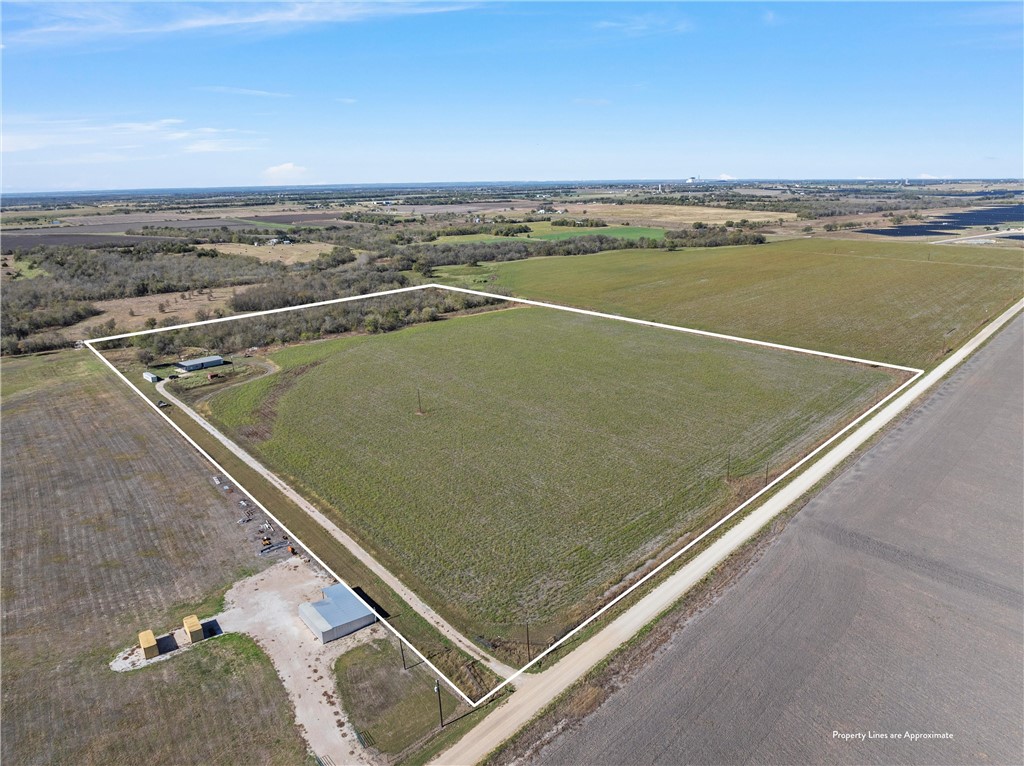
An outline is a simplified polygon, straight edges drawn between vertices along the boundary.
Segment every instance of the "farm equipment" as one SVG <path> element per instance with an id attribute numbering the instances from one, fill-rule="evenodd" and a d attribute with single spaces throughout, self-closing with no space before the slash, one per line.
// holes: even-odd
<path id="1" fill-rule="evenodd" d="M 293 546 L 288 546 L 286 542 L 276 542 L 278 543 L 265 544 L 258 553 L 261 555 L 267 554 L 281 549 L 287 546 L 287 547 L 291 548 Z"/>

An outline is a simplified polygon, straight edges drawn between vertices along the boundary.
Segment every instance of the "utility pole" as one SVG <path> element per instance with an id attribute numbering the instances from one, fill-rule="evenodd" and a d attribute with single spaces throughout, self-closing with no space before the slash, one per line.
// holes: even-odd
<path id="1" fill-rule="evenodd" d="M 525 625 L 526 633 L 526 646 L 528 658 L 528 663 L 532 660 L 530 643 L 529 630 L 529 625 L 528 621 Z"/>
<path id="2" fill-rule="evenodd" d="M 766 486 L 768 482 L 769 463 L 771 461 L 766 462 L 765 470 L 764 485 Z"/>
<path id="3" fill-rule="evenodd" d="M 406 663 L 404 652 L 404 643 L 399 637 L 399 642 L 403 666 L 403 670 L 408 670 Z"/>
<path id="4" fill-rule="evenodd" d="M 440 688 L 440 684 L 439 680 L 435 679 L 435 683 L 434 690 L 437 695 L 439 710 L 440 727 L 439 728 L 443 729 L 444 723 L 443 716 L 443 712 Z"/>

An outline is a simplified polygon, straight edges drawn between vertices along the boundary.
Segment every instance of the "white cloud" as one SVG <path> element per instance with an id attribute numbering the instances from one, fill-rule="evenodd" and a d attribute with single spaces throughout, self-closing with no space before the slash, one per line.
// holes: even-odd
<path id="1" fill-rule="evenodd" d="M 718 180 L 726 181 L 737 180 L 734 176 L 727 174 L 723 173 L 718 176 Z"/>
<path id="2" fill-rule="evenodd" d="M 353 98 L 337 98 L 336 101 L 347 105 L 357 104 L 357 99 Z"/>
<path id="3" fill-rule="evenodd" d="M 64 136 L 42 133 L 13 133 L 5 129 L 0 140 L 0 150 L 4 153 L 27 152 L 59 146 L 68 146 L 78 144 L 87 144 L 92 142 L 87 138 L 79 137 Z"/>
<path id="4" fill-rule="evenodd" d="M 766 10 L 761 17 L 762 23 L 767 26 L 776 26 L 779 22 L 778 18 L 774 11 L 770 10 Z"/>
<path id="5" fill-rule="evenodd" d="M 62 44 L 106 38 L 172 34 L 199 31 L 229 32 L 251 30 L 279 33 L 314 24 L 359 22 L 366 19 L 459 11 L 469 6 L 431 2 L 315 2 L 262 3 L 252 2 L 220 3 L 182 2 L 178 3 L 62 2 L 45 3 L 29 2 L 5 4 L 5 44 Z"/>
<path id="6" fill-rule="evenodd" d="M 281 98 L 288 98 L 292 94 L 264 90 L 225 86 L 199 86 L 194 89 L 207 92 L 236 95 L 262 97 Z"/>
<path id="7" fill-rule="evenodd" d="M 920 173 L 917 177 L 923 180 L 933 180 L 938 179 L 941 177 L 925 173 Z"/>
<path id="8" fill-rule="evenodd" d="M 167 133 L 163 136 L 168 140 L 179 141 L 190 139 L 201 140 L 232 134 L 236 135 L 243 133 L 251 135 L 252 131 L 241 131 L 237 129 L 230 128 L 197 127 L 199 128 L 187 128 Z"/>
<path id="9" fill-rule="evenodd" d="M 107 152 L 129 159 L 135 153 L 142 155 L 167 151 L 169 147 L 185 153 L 247 151 L 266 141 L 250 131 L 204 126 L 189 128 L 183 119 L 171 118 L 141 121 L 103 122 L 92 120 L 48 120 L 19 115 L 5 116 L 2 137 L 2 151 L 6 154 L 19 153 L 48 152 L 51 156 L 45 159 L 61 156 L 68 163 L 82 162 L 81 157 L 102 157 Z"/>
<path id="10" fill-rule="evenodd" d="M 256 149 L 251 143 L 243 142 L 232 139 L 202 139 L 192 142 L 184 146 L 183 151 L 187 153 L 215 153 L 249 151 Z"/>
<path id="11" fill-rule="evenodd" d="M 679 18 L 673 15 L 659 14 L 638 15 L 617 20 L 600 20 L 593 25 L 595 29 L 619 32 L 630 37 L 640 37 L 652 35 L 673 34 L 678 34 L 692 31 L 693 25 L 689 20 Z"/>
<path id="12" fill-rule="evenodd" d="M 262 173 L 263 177 L 267 180 L 274 183 L 284 183 L 302 180 L 308 172 L 307 168 L 296 164 L 292 162 L 287 162 L 279 165 L 268 167 Z"/>
<path id="13" fill-rule="evenodd" d="M 137 122 L 115 123 L 108 127 L 112 130 L 130 133 L 158 133 L 163 131 L 167 128 L 174 125 L 182 124 L 185 120 L 177 119 L 163 119 L 147 122 Z"/>
<path id="14" fill-rule="evenodd" d="M 3 153 L 24 152 L 62 147 L 102 144 L 125 137 L 162 139 L 168 137 L 168 131 L 182 123 L 180 119 L 171 118 L 140 122 L 99 123 L 89 120 L 50 120 L 14 115 L 5 118 L 2 142 Z"/>

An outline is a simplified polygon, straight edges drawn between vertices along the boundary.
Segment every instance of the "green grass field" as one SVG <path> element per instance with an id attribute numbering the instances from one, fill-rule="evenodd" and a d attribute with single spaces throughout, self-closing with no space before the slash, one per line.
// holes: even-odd
<path id="1" fill-rule="evenodd" d="M 392 639 L 380 639 L 357 647 L 340 656 L 334 666 L 339 695 L 355 729 L 361 733 L 370 745 L 383 753 L 393 755 L 401 753 L 438 729 L 440 724 L 437 697 L 433 687 L 435 679 L 424 664 L 403 670 L 400 652 Z M 448 721 L 460 712 L 458 700 L 443 686 L 441 694 L 443 710 Z"/>
<path id="2" fill-rule="evenodd" d="M 30 279 L 42 276 L 46 276 L 49 274 L 44 269 L 33 266 L 28 260 L 21 260 L 17 258 L 12 258 L 9 267 L 17 273 L 17 278 L 22 280 L 26 279 Z"/>
<path id="3" fill-rule="evenodd" d="M 887 371 L 549 310 L 514 309 L 416 326 L 383 336 L 357 336 L 291 347 L 271 355 L 282 371 L 223 392 L 208 400 L 213 420 L 329 513 L 467 635 L 490 635 L 509 624 L 544 623 L 549 635 L 591 612 L 609 589 L 687 532 L 701 529 L 761 485 L 767 461 L 773 475 L 893 386 L 894 378 Z M 731 481 L 726 482 L 726 461 L 731 450 Z M 417 390 L 426 414 L 417 414 Z"/>
<path id="4" fill-rule="evenodd" d="M 560 240 L 596 234 L 630 240 L 645 238 L 660 240 L 664 238 L 665 229 L 653 227 L 610 225 L 605 227 L 585 228 L 552 226 L 549 221 L 530 223 L 531 232 L 528 238 L 540 240 Z M 527 238 L 527 234 L 521 234 L 514 237 L 495 236 L 488 234 L 468 234 L 438 237 L 436 243 L 463 243 L 503 241 L 518 238 Z"/>
<path id="5" fill-rule="evenodd" d="M 433 241 L 434 244 L 457 243 L 469 243 L 488 242 L 505 241 L 513 238 L 510 237 L 499 236 L 483 233 L 477 234 L 449 235 L 439 237 Z"/>
<path id="6" fill-rule="evenodd" d="M 480 289 L 505 287 L 517 295 L 707 330 L 909 366 L 932 367 L 997 314 L 1024 295 L 1024 257 L 1021 250 L 809 239 L 743 247 L 679 250 L 626 250 L 585 256 L 561 257 L 438 269 L 438 280 Z"/>
<path id="7" fill-rule="evenodd" d="M 611 225 L 591 228 L 554 226 L 549 222 L 531 223 L 531 238 L 546 240 L 562 240 L 581 236 L 601 234 L 606 236 L 632 240 L 643 238 L 664 239 L 665 230 L 661 228 L 618 225 Z"/>

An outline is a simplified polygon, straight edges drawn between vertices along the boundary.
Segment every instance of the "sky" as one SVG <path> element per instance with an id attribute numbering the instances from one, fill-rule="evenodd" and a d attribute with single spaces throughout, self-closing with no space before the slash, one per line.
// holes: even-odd
<path id="1" fill-rule="evenodd" d="M 1020 178 L 1024 173 L 1024 3 L 491 2 L 97 3 L 0 2 L 2 17 L 2 180 L 3 192 L 150 188 L 423 182 L 723 178 Z"/>

